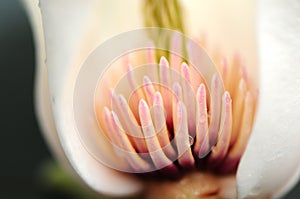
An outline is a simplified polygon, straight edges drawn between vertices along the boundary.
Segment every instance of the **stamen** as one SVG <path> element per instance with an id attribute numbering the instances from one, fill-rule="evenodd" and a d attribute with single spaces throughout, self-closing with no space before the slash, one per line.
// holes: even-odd
<path id="1" fill-rule="evenodd" d="M 173 86 L 173 90 L 174 94 L 173 101 L 174 99 L 177 103 L 179 100 L 183 100 L 182 91 L 182 89 L 179 83 L 177 82 L 175 82 Z"/>
<path id="2" fill-rule="evenodd" d="M 123 128 L 124 128 L 124 131 L 130 133 L 131 136 L 132 134 L 132 139 L 134 143 L 135 148 L 140 152 L 145 153 L 147 152 L 147 148 L 145 145 L 144 138 L 143 140 L 143 135 L 139 126 L 125 99 L 121 94 L 118 98 L 115 93 L 112 94 L 113 110 L 115 110 L 117 115 L 118 115 Z"/>
<path id="3" fill-rule="evenodd" d="M 177 81 L 173 86 L 173 90 L 174 94 L 172 100 L 172 112 L 173 124 L 173 128 L 176 129 L 178 128 L 177 125 L 178 124 L 175 119 L 176 117 L 177 119 L 176 113 L 177 115 L 177 108 L 179 101 L 182 101 L 182 90 L 180 85 Z"/>
<path id="4" fill-rule="evenodd" d="M 139 100 L 140 99 L 144 97 L 144 93 L 143 92 L 138 86 L 139 86 L 136 82 L 136 74 L 134 70 L 131 65 L 132 64 L 128 64 L 127 67 L 127 71 L 126 76 L 129 86 L 128 90 L 129 89 L 131 90 L 130 97 L 130 99 L 129 97 L 131 103 L 129 103 L 130 105 L 130 107 L 135 116 L 138 115 L 138 110 L 137 106 L 132 106 L 132 104 L 138 104 Z"/>
<path id="5" fill-rule="evenodd" d="M 169 92 L 167 90 L 170 84 L 170 76 L 169 71 L 170 73 L 169 64 L 166 58 L 165 57 L 161 57 L 160 62 L 160 67 L 159 71 L 160 83 L 161 83 L 160 87 L 160 91 L 162 96 L 165 101 L 171 101 L 171 97 Z M 167 110 L 171 110 L 171 107 L 169 103 L 165 103 L 165 109 Z M 169 124 L 172 120 L 171 115 L 167 115 L 167 121 Z"/>
<path id="6" fill-rule="evenodd" d="M 160 62 L 160 80 L 162 84 L 166 86 L 166 85 L 170 85 L 168 84 L 169 82 L 169 64 L 166 58 L 165 57 L 161 57 Z"/>
<path id="7" fill-rule="evenodd" d="M 145 101 L 142 99 L 139 104 L 139 111 L 141 124 L 143 132 L 150 155 L 155 167 L 158 169 L 160 169 L 169 165 L 173 164 L 171 160 L 168 159 L 161 148 L 160 144 L 156 135 L 156 134 L 152 121 L 149 108 Z"/>
<path id="8" fill-rule="evenodd" d="M 231 100 L 229 92 L 225 92 L 222 98 L 222 107 L 221 120 L 221 124 L 225 124 L 222 126 L 220 126 L 219 138 L 217 143 L 215 147 L 212 150 L 211 154 L 209 158 L 209 164 L 212 168 L 213 167 L 217 166 L 220 162 L 222 162 L 226 155 L 229 147 L 230 141 L 230 136 L 232 128 L 232 115 Z"/>
<path id="9" fill-rule="evenodd" d="M 175 134 L 176 144 L 179 156 L 178 161 L 180 165 L 186 168 L 193 168 L 194 166 L 195 161 L 190 147 L 189 135 L 187 121 L 187 114 L 185 106 L 180 100 L 177 105 L 176 117 L 175 117 L 174 121 L 176 124 L 174 130 Z"/>
<path id="10" fill-rule="evenodd" d="M 202 158 L 206 156 L 209 152 L 210 147 L 209 145 L 208 124 L 207 106 L 206 101 L 206 90 L 204 84 L 201 84 L 198 89 L 197 91 L 196 98 L 197 103 L 196 120 L 196 136 L 195 138 L 196 140 L 194 148 L 195 154 L 200 158 Z"/>
<path id="11" fill-rule="evenodd" d="M 181 73 L 185 80 L 190 84 L 191 83 L 190 76 L 190 72 L 188 66 L 184 61 L 181 66 Z"/>
<path id="12" fill-rule="evenodd" d="M 111 143 L 113 149 L 116 155 L 120 158 L 122 158 L 121 160 L 123 165 L 127 167 L 126 168 L 130 167 L 127 156 L 123 154 L 124 150 L 125 150 L 126 152 L 125 147 L 123 144 L 122 137 L 115 133 L 115 131 L 113 128 L 113 121 L 111 115 L 111 111 L 106 107 L 104 107 L 104 115 L 105 127 L 107 135 Z"/>
<path id="13" fill-rule="evenodd" d="M 152 104 L 154 100 L 155 90 L 153 85 L 151 81 L 148 76 L 144 76 L 143 80 L 144 84 L 144 92 L 145 92 L 148 104 Z"/>
<path id="14" fill-rule="evenodd" d="M 156 92 L 153 104 L 153 109 L 152 107 L 153 112 L 152 113 L 153 123 L 155 128 L 155 132 L 157 132 L 158 139 L 160 142 L 160 144 L 163 149 L 165 153 L 170 159 L 174 159 L 177 155 L 170 142 L 171 138 L 171 136 L 166 125 L 166 120 L 164 112 L 164 108 L 163 101 L 161 94 L 158 92 Z"/>
<path id="15" fill-rule="evenodd" d="M 237 139 L 232 148 L 229 152 L 225 162 L 223 163 L 227 166 L 221 169 L 226 172 L 234 170 L 237 166 L 240 159 L 244 151 L 250 135 L 251 134 L 253 118 L 254 102 L 253 98 L 250 92 L 248 90 L 244 103 L 244 108 L 241 125 L 241 129 Z"/>
<path id="16" fill-rule="evenodd" d="M 111 114 L 111 113 L 107 107 L 104 107 L 104 116 L 106 132 L 108 133 L 108 136 L 113 145 L 120 148 L 123 148 L 122 143 L 122 142 L 118 136 L 117 138 L 117 134 L 113 133 L 112 125 Z M 116 149 L 115 151 L 117 151 Z"/>
<path id="17" fill-rule="evenodd" d="M 132 145 L 130 141 L 123 130 L 119 128 L 121 125 L 119 120 L 118 117 L 115 112 L 112 111 L 111 113 L 111 117 L 112 131 L 114 134 L 118 136 L 122 143 L 122 147 L 123 146 L 126 153 L 125 158 L 126 158 L 128 162 L 134 170 L 134 171 L 141 172 L 151 169 L 151 166 L 138 155 Z"/>
<path id="18" fill-rule="evenodd" d="M 215 75 L 213 75 L 211 86 L 211 102 L 210 106 L 211 116 L 211 122 L 209 132 L 210 139 L 209 137 L 210 145 L 211 147 L 215 145 L 217 142 L 219 127 L 220 123 L 221 105 L 221 97 L 222 99 L 221 87 L 219 78 L 216 73 Z"/>
<path id="19" fill-rule="evenodd" d="M 183 62 L 181 66 L 181 75 L 183 76 L 184 82 L 182 82 L 183 90 L 183 101 L 185 105 L 187 110 L 188 120 L 188 124 L 189 134 L 193 137 L 195 137 L 196 126 L 195 115 L 196 115 L 195 110 L 195 104 L 193 88 L 191 87 L 191 83 L 190 72 L 189 68 L 187 64 Z"/>

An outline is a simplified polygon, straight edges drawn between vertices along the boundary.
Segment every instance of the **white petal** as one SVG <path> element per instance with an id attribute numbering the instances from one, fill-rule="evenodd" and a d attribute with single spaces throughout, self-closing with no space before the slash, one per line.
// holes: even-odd
<path id="1" fill-rule="evenodd" d="M 224 56 L 230 58 L 237 53 L 241 55 L 244 62 L 251 70 L 246 71 L 253 80 L 257 74 L 257 62 L 256 29 L 255 19 L 256 9 L 256 1 L 250 0 L 229 0 L 225 1 L 219 0 L 181 0 L 184 12 L 184 18 L 185 26 L 189 35 L 195 38 L 203 37 L 206 41 L 210 53 L 215 50 Z"/>
<path id="2" fill-rule="evenodd" d="M 35 87 L 35 107 L 37 116 L 40 126 L 43 130 L 42 132 L 45 139 L 52 152 L 60 161 L 63 165 L 68 166 L 68 162 L 65 156 L 57 135 L 50 104 L 50 96 L 48 84 L 47 68 L 44 60 L 46 59 L 45 51 L 44 38 L 42 25 L 42 21 L 40 11 L 38 5 L 38 0 L 22 0 L 23 5 L 24 4 L 26 11 L 29 16 L 30 22 L 33 30 L 35 47 L 36 59 L 36 66 Z"/>
<path id="3" fill-rule="evenodd" d="M 136 20 L 129 21 L 131 17 L 134 19 L 140 19 L 140 17 L 132 16 L 137 14 L 137 3 L 132 6 L 132 12 L 120 13 L 115 12 L 125 7 L 122 1 L 109 3 L 105 1 L 92 0 L 88 1 L 84 0 L 79 0 L 75 1 L 71 0 L 62 1 L 58 0 L 42 0 L 40 4 L 44 29 L 47 60 L 46 62 L 48 72 L 51 103 L 54 119 L 59 138 L 65 153 L 71 164 L 81 177 L 93 188 L 97 191 L 104 193 L 118 195 L 131 194 L 141 190 L 141 184 L 135 179 L 115 171 L 104 166 L 94 159 L 86 150 L 82 144 L 77 133 L 73 117 L 73 112 L 72 101 L 75 78 L 81 64 L 91 50 L 107 37 L 133 26 L 137 24 Z M 117 23 L 126 19 L 128 23 L 125 26 Z M 51 110 L 47 109 L 45 113 L 49 119 Z M 46 124 L 45 127 L 51 133 L 55 133 L 54 129 L 48 128 Z M 116 19 L 108 20 L 117 15 L 121 20 Z M 46 99 L 45 103 L 50 103 Z"/>
<path id="4" fill-rule="evenodd" d="M 300 121 L 300 66 L 299 68 L 300 55 L 299 51 L 300 45 L 300 23 L 299 19 L 300 15 L 300 2 L 297 0 L 279 1 L 268 0 L 259 2 L 259 32 L 260 56 L 261 60 L 260 69 L 261 73 L 260 102 L 258 110 L 256 122 L 252 136 L 240 164 L 237 177 L 239 198 L 262 198 L 266 196 L 276 197 L 281 197 L 295 185 L 299 178 L 300 170 Z"/>

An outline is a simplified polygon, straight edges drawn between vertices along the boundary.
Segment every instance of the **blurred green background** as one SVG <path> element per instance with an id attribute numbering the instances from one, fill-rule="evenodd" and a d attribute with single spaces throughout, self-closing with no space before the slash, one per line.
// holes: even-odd
<path id="1" fill-rule="evenodd" d="M 59 170 L 54 163 L 42 137 L 35 118 L 33 100 L 34 64 L 35 66 L 34 48 L 31 29 L 25 12 L 20 2 L 16 0 L 0 0 L 0 100 L 1 104 L 0 115 L 0 124 L 1 128 L 0 133 L 0 199 L 31 198 L 29 199 L 42 198 L 48 199 L 55 198 L 74 198 L 74 191 L 77 185 L 67 181 L 68 177 Z M 300 183 L 286 198 L 292 199 L 300 198 Z M 48 176 L 41 175 L 41 170 L 48 170 Z M 65 187 L 67 191 L 62 191 L 59 187 Z M 81 195 L 75 192 L 76 196 L 80 196 Z"/>

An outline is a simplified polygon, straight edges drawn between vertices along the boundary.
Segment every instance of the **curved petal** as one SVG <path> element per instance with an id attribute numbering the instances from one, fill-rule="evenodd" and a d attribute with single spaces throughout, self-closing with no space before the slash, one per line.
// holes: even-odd
<path id="1" fill-rule="evenodd" d="M 107 194 L 122 195 L 135 193 L 141 189 L 141 185 L 139 181 L 126 175 L 122 175 L 116 171 L 110 169 L 97 162 L 85 149 L 80 140 L 76 131 L 72 113 L 72 93 L 77 73 L 82 62 L 91 50 L 107 37 L 117 33 L 130 27 L 137 24 L 137 21 L 123 25 L 110 24 L 110 22 L 118 23 L 125 19 L 115 20 L 107 20 L 107 17 L 111 17 L 116 15 L 114 2 L 91 0 L 90 1 L 82 0 L 75 1 L 71 0 L 62 1 L 58 0 L 42 0 L 40 3 L 45 39 L 46 52 L 47 58 L 46 62 L 49 81 L 50 99 L 53 116 L 59 139 L 61 143 L 65 153 L 71 164 L 80 176 L 95 190 Z M 132 15 L 139 12 L 135 12 L 121 13 L 119 17 L 124 17 L 128 20 L 129 15 L 135 19 L 141 19 Z M 119 10 L 124 7 L 124 3 L 119 0 L 118 5 Z M 49 132 L 54 133 L 55 131 L 45 125 Z M 51 110 L 48 110 L 48 114 L 51 114 Z M 44 102 L 49 104 L 49 101 Z M 48 118 L 52 116 L 48 115 Z"/>
<path id="2" fill-rule="evenodd" d="M 24 5 L 30 21 L 32 28 L 34 36 L 35 49 L 36 57 L 36 63 L 35 88 L 35 107 L 38 121 L 40 126 L 43 130 L 42 133 L 45 138 L 47 143 L 55 157 L 59 159 L 62 164 L 67 165 L 67 160 L 65 156 L 57 135 L 50 104 L 50 96 L 48 82 L 47 70 L 46 65 L 44 61 L 46 57 L 43 31 L 42 22 L 40 11 L 38 5 L 38 0 L 22 0 L 23 5 Z"/>
<path id="3" fill-rule="evenodd" d="M 280 1 L 267 0 L 265 1 L 260 1 L 259 26 L 261 65 L 261 82 L 260 103 L 253 133 L 239 167 L 237 177 L 239 198 L 246 198 L 281 197 L 295 185 L 299 178 L 300 170 L 300 146 L 299 142 L 300 138 L 300 89 L 299 85 L 300 79 L 300 70 L 299 65 L 300 55 L 299 51 L 300 45 L 300 38 L 299 40 L 300 29 L 299 12 L 300 2 L 296 0 Z"/>

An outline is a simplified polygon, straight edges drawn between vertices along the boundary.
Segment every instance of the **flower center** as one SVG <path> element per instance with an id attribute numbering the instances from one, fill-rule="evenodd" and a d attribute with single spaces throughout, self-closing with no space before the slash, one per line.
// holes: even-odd
<path id="1" fill-rule="evenodd" d="M 100 95 L 109 97 L 101 97 L 96 105 L 96 111 L 99 124 L 112 144 L 116 155 L 132 173 L 146 173 L 150 171 L 154 171 L 169 177 L 177 176 L 188 170 L 202 170 L 226 174 L 236 171 L 240 159 L 243 153 L 251 131 L 256 105 L 256 95 L 251 89 L 251 83 L 247 78 L 247 74 L 238 59 L 234 59 L 230 64 L 224 59 L 218 66 L 220 75 L 214 74 L 209 85 L 194 67 L 184 62 L 178 56 L 171 56 L 170 63 L 165 57 L 161 57 L 159 63 L 155 64 L 155 56 L 153 51 L 148 51 L 147 55 L 148 63 L 153 63 L 154 65 L 142 65 L 143 61 L 138 60 L 142 57 L 138 51 L 135 60 L 127 56 L 112 64 L 109 70 L 104 73 L 103 80 L 104 93 Z M 223 83 L 226 91 L 222 91 Z"/>

